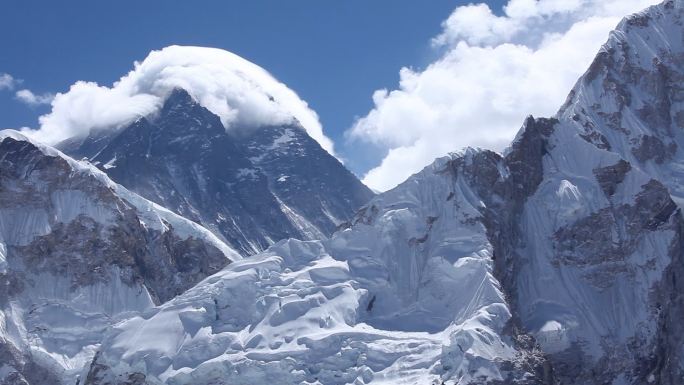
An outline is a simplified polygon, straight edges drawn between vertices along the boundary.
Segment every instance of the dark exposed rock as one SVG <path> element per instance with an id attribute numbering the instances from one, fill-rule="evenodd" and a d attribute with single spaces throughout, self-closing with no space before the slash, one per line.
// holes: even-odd
<path id="1" fill-rule="evenodd" d="M 586 134 L 580 134 L 580 137 L 586 141 L 593 144 L 598 148 L 610 151 L 611 149 L 610 143 L 609 143 L 607 138 L 602 134 L 595 131 L 591 131 Z"/>
<path id="2" fill-rule="evenodd" d="M 4 378 L 0 378 L 0 385 L 66 385 L 52 372 L 34 362 L 30 355 L 23 353 L 10 342 L 0 338 L 0 365 L 5 373 Z"/>
<path id="3" fill-rule="evenodd" d="M 145 284 L 157 301 L 165 301 L 180 293 L 205 277 L 216 272 L 229 262 L 220 250 L 213 246 L 191 237 L 184 239 L 178 238 L 170 224 L 166 224 L 167 231 L 162 232 L 143 226 L 134 207 L 92 175 L 74 172 L 66 160 L 56 156 L 48 156 L 29 142 L 6 138 L 0 144 L 0 208 L 7 207 L 30 206 L 43 209 L 48 213 L 52 208 L 51 195 L 56 191 L 80 191 L 111 211 L 110 224 L 105 225 L 83 214 L 68 223 L 55 222 L 51 224 L 51 230 L 48 234 L 37 237 L 25 245 L 8 245 L 8 259 L 26 267 L 27 271 L 38 273 L 44 272 L 63 277 L 70 277 L 74 288 L 108 281 L 111 266 L 121 267 L 121 279 L 129 284 L 140 283 Z M 19 278 L 20 271 L 13 271 L 1 279 L 0 291 L 6 291 L 8 295 L 17 293 L 23 284 Z"/>
<path id="4" fill-rule="evenodd" d="M 94 358 L 83 385 L 146 385 L 150 384 L 146 380 L 146 375 L 138 372 L 114 376 L 109 373 L 109 367 L 100 363 L 99 360 L 100 355 L 97 353 Z"/>
<path id="5" fill-rule="evenodd" d="M 252 128 L 235 128 L 227 132 L 218 117 L 194 101 L 186 91 L 177 88 L 168 98 L 157 116 L 141 119 L 115 133 L 95 133 L 79 143 L 62 143 L 59 147 L 76 158 L 87 157 L 117 182 L 148 199 L 204 226 L 245 254 L 252 254 L 262 250 L 278 240 L 287 238 L 316 239 L 328 236 L 342 223 L 351 219 L 354 212 L 374 194 L 336 159 L 328 153 L 297 123 L 287 126 Z"/>
<path id="6" fill-rule="evenodd" d="M 638 374 L 638 378 L 642 383 L 650 381 L 654 383 L 665 385 L 682 384 L 683 375 L 680 363 L 684 361 L 684 352 L 682 348 L 684 344 L 684 305 L 684 220 L 680 212 L 676 217 L 678 220 L 675 227 L 677 234 L 670 247 L 671 263 L 666 270 L 663 279 L 656 291 L 657 295 L 656 303 L 665 305 L 659 315 L 658 324 L 658 332 L 655 346 L 648 360 L 644 361 L 643 366 Z"/>
<path id="7" fill-rule="evenodd" d="M 676 143 L 671 143 L 667 145 L 660 139 L 654 136 L 649 135 L 645 135 L 641 137 L 637 146 L 632 148 L 633 155 L 641 162 L 645 162 L 652 159 L 658 164 L 662 164 L 674 154 L 677 148 Z"/>
<path id="8" fill-rule="evenodd" d="M 647 231 L 656 231 L 664 226 L 668 226 L 671 218 L 677 209 L 666 188 L 659 182 L 652 180 L 643 186 L 641 191 L 637 196 L 634 205 L 622 205 L 617 208 L 606 208 L 581 219 L 569 226 L 559 229 L 554 235 L 555 248 L 556 252 L 555 262 L 579 266 L 596 265 L 603 265 L 615 272 L 625 270 L 621 267 L 605 263 L 622 261 L 634 252 L 641 239 L 645 236 Z M 621 230 L 623 222 L 625 231 Z"/>
<path id="9" fill-rule="evenodd" d="M 516 140 L 505 157 L 490 151 L 477 151 L 469 157 L 457 157 L 449 163 L 446 170 L 452 178 L 463 177 L 485 202 L 481 217 L 476 219 L 484 225 L 490 242 L 494 248 L 494 274 L 501 284 L 509 305 L 515 310 L 517 301 L 516 282 L 517 273 L 523 261 L 517 253 L 523 241 L 520 217 L 525 203 L 530 196 L 534 194 L 543 179 L 544 172 L 542 160 L 549 150 L 548 138 L 555 131 L 557 119 L 536 119 L 529 116 Z M 510 363 L 512 369 L 509 373 L 509 378 L 501 383 L 508 384 L 555 384 L 554 371 L 549 360 L 537 345 L 533 338 L 523 327 L 515 311 L 504 332 L 511 337 L 520 354 L 516 361 Z M 523 371 L 533 375 L 523 378 L 517 376 Z M 503 169 L 507 170 L 507 175 L 502 175 Z M 497 382 L 485 381 L 489 384 Z"/>
<path id="10" fill-rule="evenodd" d="M 594 170 L 594 174 L 602 189 L 606 196 L 610 197 L 615 194 L 617 187 L 624 179 L 626 175 L 631 169 L 631 165 L 626 160 L 621 160 L 614 165 L 596 169 Z"/>

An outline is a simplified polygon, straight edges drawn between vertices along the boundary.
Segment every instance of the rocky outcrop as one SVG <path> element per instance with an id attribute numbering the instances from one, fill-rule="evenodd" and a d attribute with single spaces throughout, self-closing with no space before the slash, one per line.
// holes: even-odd
<path id="1" fill-rule="evenodd" d="M 609 198 L 614 195 L 619 185 L 623 182 L 626 175 L 632 168 L 630 164 L 624 160 L 620 160 L 614 165 L 595 169 L 594 174 L 605 195 Z"/>

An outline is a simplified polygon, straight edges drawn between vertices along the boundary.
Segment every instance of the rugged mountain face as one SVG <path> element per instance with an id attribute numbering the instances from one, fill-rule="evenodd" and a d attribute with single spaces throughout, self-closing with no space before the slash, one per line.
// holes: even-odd
<path id="1" fill-rule="evenodd" d="M 207 230 L 127 191 L 90 165 L 75 161 L 52 149 L 34 144 L 14 131 L 1 131 L 0 136 L 0 384 L 74 384 L 80 371 L 92 358 L 107 327 L 133 312 L 144 311 L 179 294 L 241 256 Z"/>
<path id="2" fill-rule="evenodd" d="M 684 378 L 681 330 L 672 319 L 682 315 L 682 300 L 677 281 L 682 277 L 681 215 L 684 111 L 684 2 L 669 0 L 624 20 L 613 33 L 585 75 L 581 78 L 558 114 L 559 123 L 549 138 L 549 154 L 544 160 L 545 181 L 528 201 L 522 219 L 527 239 L 518 253 L 527 257 L 517 279 L 518 312 L 527 330 L 538 330 L 551 321 L 556 336 L 545 349 L 550 353 L 558 374 L 565 383 L 681 383 Z M 594 148 L 571 143 L 579 137 Z"/>
<path id="3" fill-rule="evenodd" d="M 232 265 L 144 317 L 135 317 L 114 327 L 92 365 L 86 383 L 191 384 L 317 383 L 321 384 L 416 383 L 455 384 L 681 384 L 684 380 L 684 356 L 682 336 L 684 262 L 682 202 L 682 131 L 684 39 L 684 2 L 669 0 L 623 20 L 554 119 L 529 118 L 505 155 L 471 149 L 439 160 L 393 190 L 375 197 L 332 239 L 316 242 L 285 241 L 252 258 Z M 139 333 L 169 336 L 164 345 L 138 339 Z"/>
<path id="4" fill-rule="evenodd" d="M 338 161 L 324 150 L 298 125 L 235 130 L 239 135 L 226 132 L 219 118 L 197 103 L 184 90 L 176 89 L 167 99 L 157 116 L 138 119 L 134 124 L 113 133 L 96 133 L 87 138 L 62 143 L 59 147 L 76 158 L 87 157 L 117 182 L 153 201 L 205 226 L 244 254 L 252 254 L 283 238 L 321 239 L 330 235 L 339 224 L 349 219 L 355 210 L 372 198 L 372 192 L 366 187 Z"/>
<path id="5" fill-rule="evenodd" d="M 115 327 L 91 367 L 86 384 L 116 383 L 122 378 L 141 384 L 246 384 L 265 383 L 300 384 L 390 383 L 395 384 L 433 383 L 456 378 L 463 383 L 485 381 L 533 384 L 545 377 L 542 355 L 533 349 L 518 350 L 518 341 L 505 336 L 512 316 L 499 284 L 493 275 L 493 248 L 482 220 L 482 204 L 472 183 L 497 180 L 504 161 L 496 153 L 470 151 L 440 160 L 399 187 L 372 200 L 345 229 L 326 241 L 282 241 L 263 253 L 234 264 L 157 309 L 148 317 L 135 317 Z M 150 336 L 142 342 L 138 335 Z"/>

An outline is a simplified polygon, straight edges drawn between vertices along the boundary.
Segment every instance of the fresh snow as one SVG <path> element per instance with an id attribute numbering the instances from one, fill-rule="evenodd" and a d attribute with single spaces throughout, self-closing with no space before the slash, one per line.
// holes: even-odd
<path id="1" fill-rule="evenodd" d="M 515 360 L 516 353 L 511 343 L 502 337 L 502 329 L 511 316 L 497 281 L 492 275 L 491 248 L 479 223 L 468 225 L 453 219 L 479 215 L 475 206 L 481 204 L 464 183 L 446 184 L 439 172 L 451 158 L 445 158 L 396 189 L 374 199 L 366 207 L 376 212 L 367 224 L 361 222 L 326 241 L 281 241 L 262 254 L 229 265 L 224 271 L 206 279 L 191 290 L 152 311 L 115 326 L 104 345 L 99 363 L 110 366 L 113 373 L 145 372 L 150 383 L 196 384 L 222 381 L 234 384 L 319 382 L 325 384 L 367 383 L 388 384 L 430 383 L 445 378 L 473 379 L 481 375 L 493 379 L 504 379 L 498 362 Z M 457 192 L 452 204 L 443 204 L 453 188 Z M 424 243 L 415 242 L 425 237 Z"/>

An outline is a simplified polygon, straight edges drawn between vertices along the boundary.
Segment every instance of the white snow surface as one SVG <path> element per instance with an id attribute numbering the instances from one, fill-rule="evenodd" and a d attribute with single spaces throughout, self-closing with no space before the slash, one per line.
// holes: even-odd
<path id="1" fill-rule="evenodd" d="M 106 330 L 111 325 L 135 313 L 150 309 L 155 305 L 145 285 L 124 283 L 118 267 L 111 265 L 106 273 L 107 279 L 83 286 L 75 286 L 71 278 L 49 273 L 37 274 L 27 271 L 21 273 L 22 288 L 19 295 L 13 297 L 3 306 L 4 298 L 0 300 L 0 342 L 6 341 L 40 365 L 47 368 L 66 384 L 74 384 L 78 375 L 90 364 Z M 113 224 L 116 207 L 97 200 L 81 190 L 63 189 L 51 193 L 48 207 L 32 207 L 28 201 L 26 207 L 6 208 L 0 209 L 0 274 L 8 273 L 7 249 L 11 246 L 27 246 L 35 237 L 50 234 L 55 224 L 62 223 L 67 224 L 80 216 L 85 216 L 105 225 Z M 240 255 L 222 242 L 206 229 L 134 194 L 111 181 L 106 175 L 87 163 L 73 160 L 53 148 L 35 143 L 16 131 L 0 130 L 0 142 L 7 138 L 30 142 L 46 155 L 60 157 L 67 161 L 73 174 L 82 173 L 96 178 L 94 183 L 101 183 L 112 190 L 119 197 L 135 207 L 145 226 L 164 231 L 171 227 L 179 238 L 195 237 L 217 247 L 231 260 L 241 259 Z M 10 367 L 0 368 L 0 382 L 4 379 L 3 370 L 10 374 Z M 24 268 L 14 265 L 15 272 Z"/>
<path id="2" fill-rule="evenodd" d="M 234 384 L 290 384 L 309 383 L 332 384 L 427 384 L 449 378 L 465 383 L 479 376 L 502 380 L 500 362 L 515 359 L 515 350 L 501 334 L 511 315 L 498 285 L 492 274 L 491 247 L 479 222 L 466 222 L 468 217 L 479 215 L 475 207 L 480 202 L 461 180 L 444 184 L 444 176 L 438 173 L 450 158 L 444 158 L 394 190 L 377 197 L 367 206 L 372 215 L 325 241 L 283 240 L 259 255 L 234 263 L 182 295 L 154 309 L 116 325 L 104 343 L 99 362 L 111 367 L 111 373 L 145 373 L 150 383 L 189 384 L 227 383 Z M 450 203 L 445 199 L 453 190 L 456 194 Z"/>
<path id="3" fill-rule="evenodd" d="M 108 368 L 101 375 L 144 373 L 149 384 L 394 384 L 468 383 L 483 380 L 505 380 L 503 364 L 520 358 L 504 329 L 511 317 L 511 309 L 493 272 L 493 249 L 480 218 L 485 202 L 460 174 L 448 174 L 447 167 L 458 158 L 470 163 L 479 150 L 468 149 L 438 160 L 397 187 L 372 199 L 357 216 L 350 227 L 323 241 L 283 240 L 255 257 L 237 261 L 170 301 L 152 309 L 143 299 L 123 300 L 142 313 L 130 313 L 107 332 L 96 363 Z M 622 93 L 601 70 L 597 76 L 590 71 L 577 85 L 561 112 L 542 155 L 543 179 L 520 212 L 519 270 L 515 271 L 516 315 L 546 353 L 553 355 L 574 348 L 583 353 L 587 367 L 603 358 L 611 365 L 634 365 L 629 343 L 652 346 L 659 325 L 650 296 L 671 260 L 669 248 L 676 234 L 666 226 L 655 227 L 632 238 L 619 211 L 633 204 L 654 176 L 668 186 L 677 202 L 684 202 L 682 130 L 661 131 L 640 108 L 657 102 L 661 90 L 643 84 L 632 87 L 632 79 L 618 79 L 632 97 L 626 104 Z M 657 70 L 655 59 L 670 51 L 669 61 L 684 54 L 681 21 L 683 0 L 675 0 L 671 11 L 661 4 L 621 25 L 604 48 L 618 64 L 642 69 L 641 79 Z M 585 254 L 582 263 L 559 260 L 555 245 L 559 233 L 603 211 L 610 214 L 608 238 L 621 247 L 615 259 L 599 248 L 596 260 Z M 164 220 L 182 231 L 195 232 L 193 225 L 116 186 L 118 192 L 147 215 L 148 226 L 164 226 Z M 644 133 L 678 145 L 668 161 L 640 160 L 632 148 Z M 596 170 L 616 164 L 625 159 L 632 166 L 610 195 L 597 182 Z M 23 317 L 24 308 L 3 314 L 3 333 L 21 344 L 25 324 L 11 321 Z M 25 226 L 37 234 L 44 230 L 38 213 L 11 226 Z M 603 148 L 582 137 L 591 129 L 605 137 L 611 148 Z M 121 310 L 118 300 L 105 301 L 96 287 L 92 299 L 98 306 Z M 682 110 L 682 102 L 676 100 L 668 107 L 676 122 Z M 22 241 L 22 236 L 6 231 L 0 242 Z M 631 383 L 626 371 L 611 379 L 613 384 Z M 511 177 L 503 162 L 499 168 L 499 179 Z M 81 164 L 89 172 L 106 177 L 92 168 Z M 64 219 L 73 216 L 72 211 L 64 209 Z M 631 47 L 620 57 L 625 42 Z M 611 115 L 620 122 L 613 128 Z M 0 246 L 0 269 L 4 249 Z M 625 237 L 635 242 L 623 245 Z"/>

